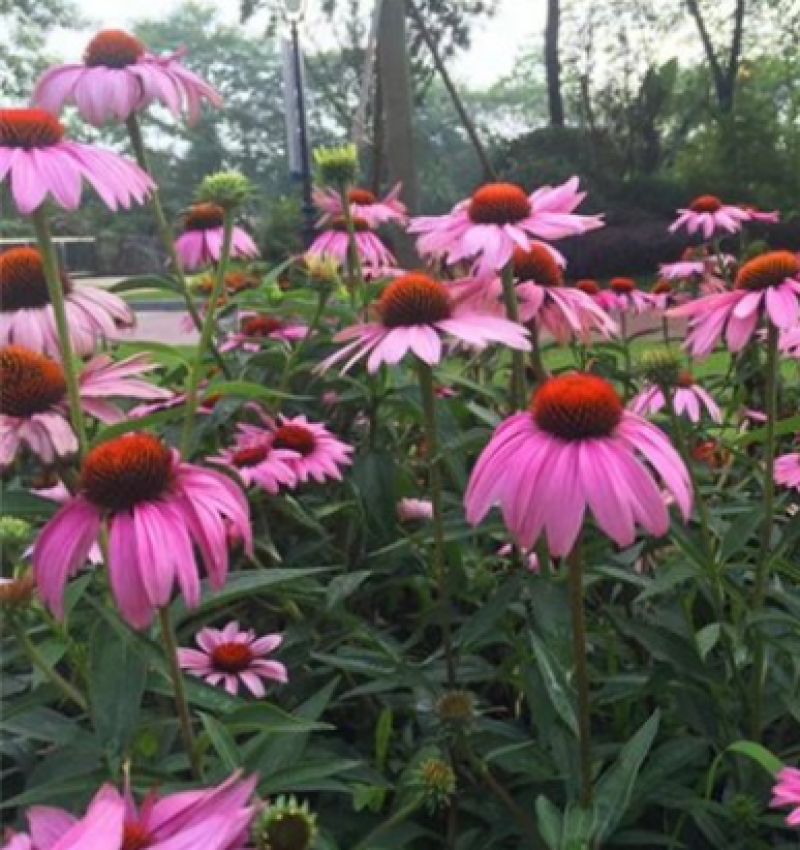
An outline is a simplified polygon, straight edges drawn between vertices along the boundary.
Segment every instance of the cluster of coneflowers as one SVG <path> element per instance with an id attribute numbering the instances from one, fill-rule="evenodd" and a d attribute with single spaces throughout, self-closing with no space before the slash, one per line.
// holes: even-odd
<path id="1" fill-rule="evenodd" d="M 196 649 L 176 649 L 168 609 L 177 587 L 189 608 L 200 604 L 202 569 L 212 592 L 226 584 L 233 539 L 249 557 L 253 544 L 248 492 L 256 488 L 274 497 L 286 490 L 341 479 L 354 451 L 320 422 L 252 403 L 216 455 L 195 459 L 195 422 L 214 393 L 213 367 L 226 371 L 226 352 L 244 358 L 268 345 L 291 346 L 290 367 L 311 338 L 327 333 L 326 305 L 337 287 L 320 287 L 319 310 L 310 325 L 246 310 L 227 338 L 219 334 L 217 307 L 244 283 L 231 277 L 230 260 L 255 258 L 258 247 L 236 219 L 251 190 L 239 175 L 213 175 L 204 180 L 175 240 L 148 168 L 139 118 L 153 102 L 195 121 L 203 101 L 219 107 L 217 92 L 181 64 L 182 52 L 158 58 L 127 32 L 103 31 L 89 43 L 82 63 L 46 71 L 35 88 L 32 107 L 0 109 L 0 176 L 21 215 L 33 224 L 38 248 L 16 248 L 0 256 L 3 303 L 0 315 L 0 467 L 14 471 L 24 454 L 62 479 L 61 508 L 37 535 L 31 558 L 38 595 L 55 616 L 63 617 L 66 582 L 90 561 L 103 562 L 118 610 L 134 629 L 148 628 L 157 614 L 166 651 L 172 657 L 184 739 L 194 774 L 200 773 L 178 667 L 236 694 L 242 685 L 256 699 L 266 695 L 264 681 L 286 682 L 287 668 L 269 657 L 281 644 L 281 635 L 260 636 L 235 622 L 198 632 Z M 763 336 L 767 353 L 765 521 L 770 523 L 774 477 L 788 486 L 800 485 L 800 456 L 774 457 L 778 354 L 799 351 L 800 262 L 791 252 L 768 252 L 739 265 L 719 250 L 718 237 L 769 215 L 701 196 L 673 224 L 701 237 L 703 243 L 679 263 L 661 267 L 662 281 L 649 293 L 628 278 L 567 283 L 568 268 L 557 242 L 602 227 L 602 217 L 576 212 L 584 197 L 576 179 L 528 192 L 510 183 L 485 184 L 442 216 L 409 218 L 397 186 L 383 199 L 358 186 L 356 152 L 347 145 L 318 155 L 320 234 L 303 260 L 312 275 L 342 280 L 360 321 L 335 330 L 331 354 L 318 365 L 319 375 L 351 371 L 363 359 L 368 375 L 403 363 L 417 372 L 429 464 L 429 491 L 399 505 L 400 516 L 433 523 L 433 567 L 442 609 L 442 647 L 450 688 L 460 676 L 449 630 L 450 576 L 444 545 L 441 452 L 437 442 L 438 368 L 445 358 L 492 357 L 490 346 L 508 348 L 492 361 L 509 372 L 508 413 L 476 461 L 463 499 L 466 518 L 476 525 L 496 506 L 519 552 L 540 569 L 563 558 L 572 588 L 576 683 L 580 695 L 582 804 L 590 802 L 592 790 L 583 618 L 581 540 L 592 518 L 597 529 L 622 548 L 644 535 L 666 534 L 673 504 L 683 521 L 707 522 L 686 449 L 646 417 L 663 411 L 692 421 L 723 419 L 716 401 L 669 358 L 660 360 L 635 396 L 590 371 L 550 376 L 541 353 L 544 340 L 582 348 L 620 335 L 627 351 L 629 321 L 638 316 L 688 319 L 687 352 L 701 358 L 723 340 L 732 353 Z M 115 361 L 106 349 L 121 338 L 134 317 L 120 297 L 73 283 L 59 266 L 50 234 L 49 208 L 77 209 L 87 183 L 111 210 L 149 201 L 199 343 L 184 389 L 174 393 L 147 380 L 154 367 L 143 355 Z M 151 802 L 138 813 L 129 792 L 103 787 L 80 820 L 54 810 L 32 812 L 30 833 L 11 836 L 11 850 L 69 850 L 200 847 L 204 850 L 236 850 L 245 844 L 254 815 L 253 781 L 234 778 L 187 801 Z M 136 162 L 104 149 L 68 140 L 57 115 L 69 103 L 92 125 L 126 124 Z M 169 404 L 185 408 L 180 446 L 170 446 L 135 420 Z M 407 229 L 426 265 L 402 270 L 379 234 L 385 226 Z M 211 270 L 204 306 L 197 309 L 184 273 Z M 799 804 L 796 774 L 787 768 L 775 797 L 778 804 Z M 763 605 L 769 563 L 763 551 L 755 579 L 756 605 Z M 100 427 L 127 419 L 130 432 L 105 439 Z"/>

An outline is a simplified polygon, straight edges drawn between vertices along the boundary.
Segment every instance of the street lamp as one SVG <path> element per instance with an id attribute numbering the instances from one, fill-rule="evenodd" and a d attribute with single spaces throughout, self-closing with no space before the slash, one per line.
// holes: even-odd
<path id="1" fill-rule="evenodd" d="M 298 29 L 305 15 L 306 5 L 305 0 L 283 0 L 284 18 L 289 25 L 291 37 L 292 65 L 291 79 L 294 86 L 294 107 L 296 123 L 291 123 L 291 109 L 287 111 L 287 121 L 289 121 L 290 135 L 296 134 L 296 142 L 299 147 L 299 168 L 297 174 L 302 183 L 303 239 L 307 248 L 313 240 L 315 232 L 311 169 L 303 75 Z"/>

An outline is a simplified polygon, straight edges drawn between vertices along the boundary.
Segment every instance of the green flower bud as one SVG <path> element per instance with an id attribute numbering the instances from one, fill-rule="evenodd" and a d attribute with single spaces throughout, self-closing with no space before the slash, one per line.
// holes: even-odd
<path id="1" fill-rule="evenodd" d="M 257 818 L 252 830 L 253 842 L 258 850 L 309 850 L 317 836 L 316 815 L 310 811 L 308 802 L 299 803 L 294 796 L 280 796 L 263 810 Z"/>
<path id="2" fill-rule="evenodd" d="M 427 810 L 432 814 L 448 805 L 450 799 L 456 789 L 456 779 L 454 771 L 448 763 L 438 758 L 428 758 L 421 762 L 415 772 L 412 782 L 413 786 L 423 793 Z"/>
<path id="3" fill-rule="evenodd" d="M 646 352 L 641 359 L 641 371 L 648 381 L 661 387 L 674 387 L 680 385 L 682 374 L 682 369 L 680 360 L 673 353 L 666 349 L 658 349 Z"/>
<path id="4" fill-rule="evenodd" d="M 314 157 L 318 170 L 321 182 L 326 185 L 331 185 L 341 190 L 354 184 L 357 180 L 359 168 L 357 147 L 353 144 L 343 144 L 345 145 L 317 148 L 314 152 Z"/>
<path id="5" fill-rule="evenodd" d="M 748 831 L 754 831 L 758 826 L 762 808 L 759 802 L 751 796 L 739 793 L 732 796 L 728 803 L 729 810 L 734 820 L 738 826 Z"/>
<path id="6" fill-rule="evenodd" d="M 195 196 L 198 202 L 215 204 L 227 211 L 235 210 L 242 206 L 249 200 L 253 193 L 253 187 L 251 181 L 239 172 L 229 171 L 231 172 L 219 172 L 209 175 L 204 178 L 195 192 Z"/>
<path id="7" fill-rule="evenodd" d="M 24 520 L 10 516 L 0 517 L 0 546 L 18 546 L 27 543 L 31 535 L 31 525 Z"/>

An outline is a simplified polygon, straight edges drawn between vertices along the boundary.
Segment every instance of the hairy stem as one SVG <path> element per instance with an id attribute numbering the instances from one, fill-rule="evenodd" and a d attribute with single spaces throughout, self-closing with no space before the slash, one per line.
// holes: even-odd
<path id="1" fill-rule="evenodd" d="M 159 608 L 160 634 L 165 654 L 168 662 L 182 739 L 189 759 L 190 769 L 193 777 L 196 781 L 202 778 L 202 772 L 194 736 L 190 711 L 183 680 L 183 675 L 178 660 L 176 637 L 168 607 Z"/>
<path id="2" fill-rule="evenodd" d="M 518 410 L 523 410 L 527 402 L 524 357 L 524 352 L 513 348 L 511 352 L 512 360 L 512 370 L 511 389 L 514 408 Z M 504 302 L 509 319 L 519 324 L 519 308 L 514 278 L 513 265 L 510 261 L 502 270 L 502 281 Z"/>
<path id="3" fill-rule="evenodd" d="M 776 442 L 775 427 L 777 417 L 778 357 L 778 328 L 769 321 L 767 336 L 767 356 L 765 368 L 765 411 L 767 418 L 764 451 L 763 523 L 761 533 L 759 554 L 754 581 L 752 600 L 752 610 L 755 614 L 763 609 L 769 577 L 770 549 L 774 507 L 774 466 Z M 766 654 L 764 637 L 756 633 L 753 665 L 751 739 L 756 741 L 760 740 L 761 730 Z"/>
<path id="4" fill-rule="evenodd" d="M 72 349 L 64 296 L 64 291 L 54 244 L 51 236 L 45 207 L 41 205 L 32 214 L 38 245 L 41 253 L 49 297 L 54 313 L 69 404 L 70 420 L 78 440 L 80 454 L 85 451 L 87 444 L 86 428 L 82 410 L 77 369 Z"/>
<path id="5" fill-rule="evenodd" d="M 163 209 L 158 188 L 155 188 L 149 196 L 149 204 L 152 210 L 159 237 L 166 252 L 175 278 L 177 282 L 188 312 L 197 331 L 202 332 L 202 318 L 195 304 L 188 286 L 184 269 L 175 247 L 175 236 Z M 147 153 L 138 116 L 134 111 L 126 121 L 126 126 L 136 161 L 141 169 L 152 176 Z M 213 341 L 210 347 L 214 356 L 227 378 L 231 377 L 227 365 Z"/>
<path id="6" fill-rule="evenodd" d="M 579 792 L 579 803 L 583 809 L 591 805 L 593 795 L 591 757 L 591 731 L 589 682 L 586 655 L 586 640 L 583 598 L 583 572 L 580 540 L 578 541 L 567 559 L 573 649 L 578 708 L 578 736 L 580 785 Z"/>
<path id="7" fill-rule="evenodd" d="M 68 681 L 58 673 L 30 639 L 25 629 L 13 615 L 7 618 L 17 641 L 33 666 L 41 672 L 65 697 L 83 711 L 89 710 L 87 702 L 83 695 Z"/>
<path id="8" fill-rule="evenodd" d="M 184 458 L 189 457 L 194 426 L 198 405 L 198 390 L 203 367 L 204 356 L 210 345 L 214 332 L 216 306 L 223 290 L 225 275 L 230 257 L 233 229 L 233 218 L 230 210 L 224 212 L 223 229 L 223 239 L 220 258 L 217 267 L 213 289 L 209 299 L 200 334 L 200 339 L 197 346 L 194 363 L 190 372 L 186 403 L 186 415 L 181 442 L 181 452 Z"/>
<path id="9" fill-rule="evenodd" d="M 454 688 L 456 684 L 456 668 L 452 643 L 452 632 L 450 602 L 450 577 L 445 555 L 443 503 L 443 489 L 437 430 L 433 371 L 428 364 L 418 361 L 419 382 L 424 418 L 425 436 L 429 466 L 429 483 L 433 512 L 434 550 L 433 560 L 441 614 L 442 641 L 445 655 L 448 688 Z"/>

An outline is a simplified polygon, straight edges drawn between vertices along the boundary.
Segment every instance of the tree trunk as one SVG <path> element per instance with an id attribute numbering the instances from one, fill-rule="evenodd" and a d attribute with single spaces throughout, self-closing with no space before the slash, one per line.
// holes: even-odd
<path id="1" fill-rule="evenodd" d="M 563 101 L 561 87 L 561 68 L 559 54 L 560 7 L 560 0 L 548 0 L 548 7 L 545 36 L 545 63 L 550 124 L 555 127 L 563 127 L 565 123 Z"/>
<path id="2" fill-rule="evenodd" d="M 378 34 L 378 49 L 379 77 L 385 124 L 384 149 L 387 174 L 390 186 L 397 182 L 402 182 L 402 198 L 412 214 L 418 211 L 418 184 L 413 127 L 412 99 L 406 28 L 406 5 L 404 0 L 384 0 L 381 10 Z M 397 254 L 402 265 L 413 265 L 415 259 L 410 239 L 399 233 L 397 241 Z"/>

